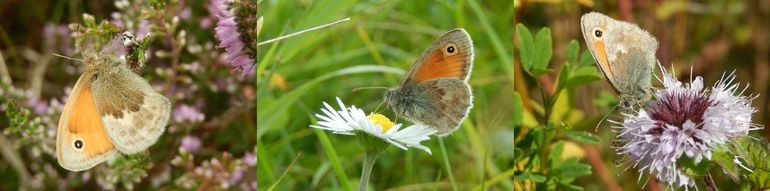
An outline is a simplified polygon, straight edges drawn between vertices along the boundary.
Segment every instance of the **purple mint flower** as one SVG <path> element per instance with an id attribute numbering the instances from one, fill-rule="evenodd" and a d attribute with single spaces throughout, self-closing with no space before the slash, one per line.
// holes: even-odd
<path id="1" fill-rule="evenodd" d="M 201 146 L 201 141 L 198 137 L 192 136 L 184 136 L 181 142 L 181 147 L 188 151 L 192 153 L 196 153 L 200 150 Z"/>
<path id="2" fill-rule="evenodd" d="M 178 123 L 189 122 L 194 123 L 203 121 L 205 119 L 205 115 L 200 112 L 197 108 L 184 104 L 181 104 L 177 105 L 173 112 L 173 117 L 174 121 Z"/>
<path id="3" fill-rule="evenodd" d="M 751 123 L 751 117 L 757 110 L 751 106 L 752 97 L 741 96 L 742 91 L 737 84 L 731 84 L 736 77 L 733 73 L 724 77 L 713 87 L 705 90 L 702 77 L 697 77 L 691 83 L 683 85 L 673 77 L 664 71 L 663 88 L 656 91 L 656 100 L 651 101 L 646 108 L 639 110 L 637 114 L 625 114 L 629 116 L 616 128 L 619 133 L 618 138 L 623 145 L 616 152 L 630 156 L 626 162 L 639 167 L 639 172 L 648 171 L 652 174 L 656 174 L 658 179 L 671 185 L 690 187 L 695 187 L 695 180 L 677 167 L 677 160 L 685 156 L 694 160 L 696 164 L 701 162 L 705 157 L 709 161 L 712 156 L 712 149 L 720 145 L 726 144 L 735 139 L 747 135 L 749 131 L 760 129 L 757 125 Z"/>
<path id="4" fill-rule="evenodd" d="M 234 67 L 238 70 L 245 72 L 247 75 L 251 75 L 255 72 L 254 69 L 255 60 L 249 55 L 244 52 L 245 44 L 241 39 L 241 34 L 238 29 L 236 18 L 230 11 L 228 6 L 232 4 L 232 0 L 211 0 L 210 2 L 209 11 L 217 17 L 218 21 L 215 28 L 215 37 L 221 42 L 217 47 L 226 49 L 226 60 Z"/>

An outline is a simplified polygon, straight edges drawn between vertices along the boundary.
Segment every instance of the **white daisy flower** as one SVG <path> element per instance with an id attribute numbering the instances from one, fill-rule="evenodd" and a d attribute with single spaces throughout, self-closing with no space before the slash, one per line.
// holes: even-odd
<path id="1" fill-rule="evenodd" d="M 723 77 L 715 86 L 709 89 L 704 89 L 703 80 L 700 76 L 690 83 L 683 85 L 671 75 L 666 74 L 664 70 L 663 88 L 656 91 L 656 99 L 649 102 L 646 108 L 639 110 L 637 114 L 628 114 L 622 123 L 615 122 L 621 126 L 615 128 L 619 132 L 618 139 L 623 145 L 617 149 L 617 153 L 628 155 L 627 159 L 633 167 L 638 167 L 640 174 L 646 170 L 651 174 L 656 174 L 658 179 L 671 185 L 695 187 L 695 180 L 677 167 L 677 162 L 683 155 L 691 159 L 697 164 L 705 158 L 710 160 L 714 148 L 742 136 L 746 136 L 749 131 L 760 128 L 751 122 L 751 117 L 757 110 L 751 106 L 751 100 L 755 97 L 747 97 L 741 95 L 745 89 L 739 89 L 738 84 L 731 84 L 735 78 L 734 73 Z"/>
<path id="2" fill-rule="evenodd" d="M 319 119 L 318 125 L 310 125 L 310 127 L 322 129 L 331 131 L 337 134 L 352 135 L 361 132 L 374 136 L 405 150 L 409 147 L 421 149 L 431 154 L 431 150 L 427 147 L 420 144 L 420 142 L 430 139 L 429 135 L 434 135 L 436 131 L 421 125 L 414 125 L 401 129 L 402 124 L 395 124 L 386 117 L 380 114 L 373 113 L 368 116 L 364 114 L 363 110 L 359 109 L 352 105 L 347 109 L 338 96 L 336 99 L 341 110 L 337 111 L 324 101 L 325 108 L 321 108 L 324 115 L 318 114 L 314 115 Z"/>

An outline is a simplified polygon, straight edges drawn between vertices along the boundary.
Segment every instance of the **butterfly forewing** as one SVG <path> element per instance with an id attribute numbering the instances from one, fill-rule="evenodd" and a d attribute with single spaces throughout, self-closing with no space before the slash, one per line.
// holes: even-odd
<path id="1" fill-rule="evenodd" d="M 440 78 L 453 78 L 463 80 L 467 80 L 471 71 L 471 66 L 473 54 L 472 42 L 467 32 L 461 29 L 455 29 L 443 35 L 433 42 L 430 48 L 424 51 L 420 57 L 411 67 L 403 81 L 412 81 L 417 82 Z"/>
<path id="2" fill-rule="evenodd" d="M 94 75 L 92 71 L 88 71 L 79 78 L 70 94 L 60 118 L 57 133 L 57 159 L 59 163 L 63 168 L 74 171 L 79 171 L 88 169 L 111 157 L 117 153 L 112 143 L 107 137 L 102 120 L 96 108 L 91 89 Z"/>

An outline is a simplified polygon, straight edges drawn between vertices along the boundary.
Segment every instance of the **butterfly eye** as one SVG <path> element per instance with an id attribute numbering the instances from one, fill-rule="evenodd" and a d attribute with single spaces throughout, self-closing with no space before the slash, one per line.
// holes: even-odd
<path id="1" fill-rule="evenodd" d="M 73 147 L 75 151 L 82 152 L 84 148 L 84 143 L 82 139 L 80 138 L 75 138 L 73 142 Z"/>
<path id="2" fill-rule="evenodd" d="M 601 38 L 603 36 L 603 32 L 602 30 L 597 28 L 598 29 L 594 29 L 594 36 L 597 38 Z"/>
<path id="3" fill-rule="evenodd" d="M 457 50 L 456 49 L 456 45 L 451 43 L 449 44 L 445 47 L 445 54 L 450 55 L 456 54 Z"/>

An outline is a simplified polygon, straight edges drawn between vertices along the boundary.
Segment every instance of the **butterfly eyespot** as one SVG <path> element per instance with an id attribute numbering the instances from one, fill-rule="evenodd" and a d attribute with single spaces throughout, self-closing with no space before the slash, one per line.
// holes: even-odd
<path id="1" fill-rule="evenodd" d="M 451 44 L 448 44 L 445 48 L 445 53 L 448 55 L 452 55 L 457 53 L 457 49 L 455 44 L 449 43 Z"/>
<path id="2" fill-rule="evenodd" d="M 598 29 L 594 29 L 594 36 L 597 38 L 601 38 L 603 36 L 603 32 L 602 30 L 597 28 Z"/>
<path id="3" fill-rule="evenodd" d="M 84 148 L 84 144 L 83 140 L 79 138 L 75 138 L 73 142 L 73 147 L 75 151 L 77 151 L 82 152 Z"/>

